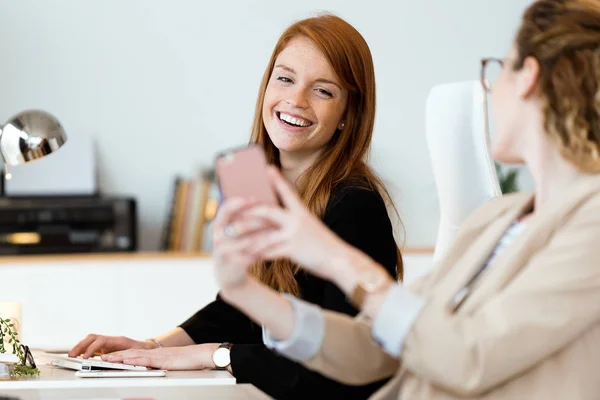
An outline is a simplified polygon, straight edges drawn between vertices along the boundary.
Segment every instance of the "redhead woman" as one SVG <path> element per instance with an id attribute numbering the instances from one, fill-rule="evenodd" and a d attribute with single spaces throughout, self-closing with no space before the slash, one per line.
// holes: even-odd
<path id="1" fill-rule="evenodd" d="M 375 83 L 373 63 L 368 45 L 356 29 L 338 17 L 325 15 L 300 21 L 287 28 L 276 45 L 261 82 L 250 142 L 261 145 L 270 161 L 299 194 L 301 203 L 342 241 L 360 249 L 382 265 L 388 277 L 395 281 L 402 273 L 402 262 L 386 207 L 389 197 L 384 187 L 367 163 L 375 116 Z M 382 383 L 360 387 L 340 384 L 276 354 L 263 345 L 261 327 L 227 303 L 220 297 L 169 333 L 148 341 L 138 341 L 128 338 L 90 335 L 71 350 L 71 355 L 104 353 L 104 360 L 171 369 L 227 368 L 242 383 L 251 383 L 276 398 L 303 398 L 332 395 L 338 398 L 365 398 Z M 249 269 L 256 280 L 277 292 L 296 296 L 325 309 L 349 315 L 357 313 L 342 291 L 330 282 L 302 271 L 298 265 L 286 258 L 256 260 L 229 247 L 235 240 L 224 240 L 220 230 L 213 235 L 219 251 L 215 252 L 215 264 L 220 268 Z M 217 353 L 220 361 L 214 362 Z"/>

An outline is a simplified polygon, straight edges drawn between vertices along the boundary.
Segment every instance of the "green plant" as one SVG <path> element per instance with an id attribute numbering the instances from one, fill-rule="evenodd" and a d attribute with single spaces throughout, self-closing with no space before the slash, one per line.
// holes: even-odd
<path id="1" fill-rule="evenodd" d="M 502 167 L 499 163 L 495 163 L 496 171 L 500 185 L 501 192 L 504 194 L 511 193 L 519 191 L 518 181 L 518 177 L 519 171 L 515 168 L 504 171 Z"/>
<path id="2" fill-rule="evenodd" d="M 23 376 L 37 376 L 41 373 L 40 372 L 38 368 L 32 368 L 31 366 L 18 364 L 20 365 L 16 365 L 13 371 L 13 375 L 16 377 Z"/>
<path id="3" fill-rule="evenodd" d="M 14 329 L 14 323 L 9 319 L 4 319 L 0 316 L 0 353 L 6 353 L 5 343 L 5 338 L 8 337 L 8 342 L 12 347 L 12 353 L 16 355 L 20 359 L 20 364 L 16 365 L 12 373 L 13 377 L 26 376 L 36 376 L 40 374 L 39 369 L 26 365 L 24 351 L 18 338 L 18 334 Z"/>

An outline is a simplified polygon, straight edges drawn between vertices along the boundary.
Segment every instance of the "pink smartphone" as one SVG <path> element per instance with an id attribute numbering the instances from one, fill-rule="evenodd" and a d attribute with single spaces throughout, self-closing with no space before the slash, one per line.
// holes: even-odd
<path id="1" fill-rule="evenodd" d="M 267 176 L 267 162 L 263 149 L 255 144 L 244 148 L 227 151 L 217 156 L 215 163 L 215 172 L 222 196 L 224 200 L 229 198 L 238 197 L 246 199 L 254 199 L 264 204 L 273 205 L 278 205 L 279 203 L 276 195 Z"/>

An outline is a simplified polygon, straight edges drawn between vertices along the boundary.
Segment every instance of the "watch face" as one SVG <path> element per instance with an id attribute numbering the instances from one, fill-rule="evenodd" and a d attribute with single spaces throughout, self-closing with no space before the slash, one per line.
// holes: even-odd
<path id="1" fill-rule="evenodd" d="M 218 368 L 224 368 L 230 365 L 230 349 L 226 348 L 218 348 L 213 354 L 213 361 Z"/>

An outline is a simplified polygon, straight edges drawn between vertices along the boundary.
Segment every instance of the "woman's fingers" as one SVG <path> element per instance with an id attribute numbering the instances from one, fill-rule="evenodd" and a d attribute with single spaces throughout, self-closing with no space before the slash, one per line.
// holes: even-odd
<path id="1" fill-rule="evenodd" d="M 126 358 L 122 360 L 123 365 L 124 364 L 137 366 L 141 366 L 159 369 L 170 369 L 165 366 L 165 363 L 163 359 L 159 359 L 151 357 L 134 357 L 132 358 Z"/>
<path id="2" fill-rule="evenodd" d="M 280 248 L 284 245 L 286 240 L 281 231 L 274 230 L 258 235 L 254 235 L 248 249 L 251 253 L 261 258 L 272 258 L 270 257 L 266 257 L 267 250 L 271 250 L 269 254 L 272 254 L 275 248 Z"/>
<path id="3" fill-rule="evenodd" d="M 284 250 L 282 242 L 277 242 L 270 246 L 266 246 L 260 250 L 259 254 L 261 259 L 268 260 L 273 260 L 284 257 L 286 256 Z"/>
<path id="4" fill-rule="evenodd" d="M 226 228 L 241 212 L 257 204 L 255 201 L 251 201 L 240 198 L 231 198 L 233 199 L 226 200 L 221 207 L 220 207 L 214 222 L 213 229 L 214 238 L 218 239 L 225 235 Z"/>
<path id="5" fill-rule="evenodd" d="M 81 341 L 77 344 L 73 348 L 68 354 L 69 357 L 77 357 L 84 353 L 87 349 L 98 337 L 98 335 L 93 334 L 89 334 Z"/>
<path id="6" fill-rule="evenodd" d="M 235 237 L 230 239 L 234 240 L 237 238 L 242 238 L 247 235 L 266 229 L 267 229 L 271 226 L 268 221 L 262 218 L 256 217 L 250 217 L 244 215 L 234 222 L 229 225 L 231 231 Z"/>
<path id="7" fill-rule="evenodd" d="M 258 218 L 268 222 L 272 225 L 279 228 L 285 226 L 289 224 L 290 218 L 289 211 L 276 207 L 261 205 L 253 207 L 244 212 L 243 216 L 250 218 Z"/>
<path id="8" fill-rule="evenodd" d="M 156 349 L 152 350 L 136 349 L 125 350 L 116 352 L 102 356 L 102 360 L 117 363 L 122 363 L 130 365 L 143 366 L 157 368 L 161 368 L 164 363 L 164 357 L 163 353 L 167 352 L 171 349 Z M 168 354 L 166 354 L 167 358 Z"/>
<path id="9" fill-rule="evenodd" d="M 264 234 L 256 232 L 254 233 L 247 234 L 242 237 L 234 239 L 228 240 L 224 240 L 214 247 L 214 254 L 220 258 L 227 258 L 234 255 L 248 253 L 252 253 L 247 251 L 253 246 L 257 239 L 261 237 Z M 259 232 L 270 232 L 266 229 L 265 229 Z"/>
<path id="10" fill-rule="evenodd" d="M 128 358 L 136 357 L 140 355 L 143 350 L 139 350 L 129 349 L 131 350 L 127 350 L 119 351 L 101 356 L 102 360 L 112 362 L 122 362 L 123 359 L 127 357 Z"/>
<path id="11" fill-rule="evenodd" d="M 98 338 L 92 343 L 88 346 L 83 355 L 84 360 L 93 356 L 97 353 L 101 353 L 101 351 L 105 346 L 106 338 L 101 336 Z"/>
<path id="12" fill-rule="evenodd" d="M 268 174 L 272 184 L 281 201 L 282 201 L 285 207 L 292 211 L 304 210 L 305 207 L 297 193 L 287 181 L 283 177 L 278 169 L 272 166 L 268 167 Z"/>

